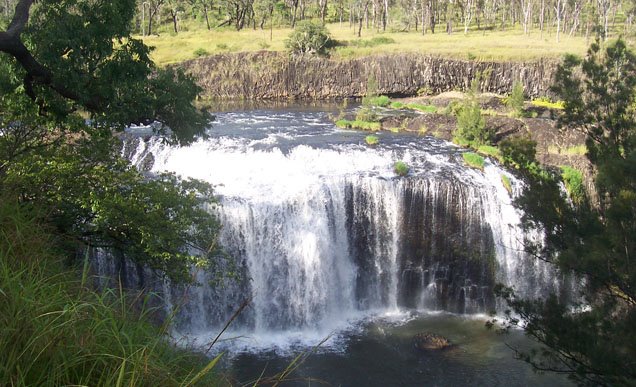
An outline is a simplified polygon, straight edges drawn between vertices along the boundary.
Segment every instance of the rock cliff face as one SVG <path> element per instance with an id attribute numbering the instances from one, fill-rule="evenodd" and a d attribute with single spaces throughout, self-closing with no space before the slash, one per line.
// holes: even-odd
<path id="1" fill-rule="evenodd" d="M 478 74 L 482 74 L 481 88 L 483 92 L 508 93 L 516 80 L 522 81 L 528 96 L 547 95 L 557 63 L 553 61 L 540 61 L 527 63 L 515 62 L 481 62 L 446 59 L 416 54 L 401 54 L 383 55 L 344 60 L 335 60 L 312 57 L 291 58 L 287 53 L 261 51 L 261 52 L 222 54 L 185 62 L 180 65 L 196 77 L 206 97 L 213 99 L 242 99 L 247 100 L 270 99 L 330 99 L 362 96 L 366 93 L 368 78 L 374 78 L 378 85 L 378 93 L 393 96 L 414 96 L 419 92 L 437 93 L 457 89 L 464 90 L 468 88 L 472 79 Z"/>

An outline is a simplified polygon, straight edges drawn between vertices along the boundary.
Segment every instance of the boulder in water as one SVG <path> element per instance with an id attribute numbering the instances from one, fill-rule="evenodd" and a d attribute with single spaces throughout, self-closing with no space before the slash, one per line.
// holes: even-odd
<path id="1" fill-rule="evenodd" d="M 446 338 L 442 336 L 432 333 L 426 333 L 422 332 L 424 333 L 419 333 L 414 336 L 412 341 L 415 348 L 419 350 L 439 350 L 447 348 L 451 345 L 450 341 Z"/>

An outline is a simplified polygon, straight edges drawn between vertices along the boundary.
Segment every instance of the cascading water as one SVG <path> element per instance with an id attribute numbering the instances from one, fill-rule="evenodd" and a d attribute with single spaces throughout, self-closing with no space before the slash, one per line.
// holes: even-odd
<path id="1" fill-rule="evenodd" d="M 181 305 L 176 330 L 197 336 L 217 332 L 244 298 L 253 297 L 252 303 L 233 328 L 255 337 L 274 337 L 278 334 L 319 337 L 363 316 L 396 312 L 405 309 L 443 310 L 461 313 L 487 312 L 496 308 L 492 288 L 497 281 L 514 286 L 522 296 L 535 297 L 559 286 L 559 282 L 548 266 L 522 254 L 524 235 L 519 225 L 520 214 L 513 208 L 509 194 L 500 181 L 504 174 L 519 188 L 513 177 L 489 162 L 483 172 L 462 166 L 461 150 L 440 140 L 409 135 L 380 134 L 382 144 L 374 148 L 363 145 L 364 134 L 336 129 L 322 112 L 255 111 L 220 114 L 210 133 L 210 138 L 185 147 L 171 147 L 153 139 L 127 144 L 126 155 L 140 167 L 154 171 L 167 170 L 213 183 L 221 203 L 217 213 L 222 222 L 221 245 L 238 263 L 243 280 L 220 287 L 207 286 L 207 273 L 197 273 L 201 287 L 165 287 L 165 298 Z M 400 178 L 392 171 L 395 160 L 404 160 L 412 169 L 407 177 Z"/>

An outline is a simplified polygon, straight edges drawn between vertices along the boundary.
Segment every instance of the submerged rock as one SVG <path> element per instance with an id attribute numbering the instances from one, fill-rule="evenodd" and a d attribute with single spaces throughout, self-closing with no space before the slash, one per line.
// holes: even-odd
<path id="1" fill-rule="evenodd" d="M 414 336 L 412 341 L 415 348 L 419 350 L 439 350 L 447 348 L 451 346 L 450 341 L 446 338 L 442 336 L 432 333 L 419 333 Z"/>

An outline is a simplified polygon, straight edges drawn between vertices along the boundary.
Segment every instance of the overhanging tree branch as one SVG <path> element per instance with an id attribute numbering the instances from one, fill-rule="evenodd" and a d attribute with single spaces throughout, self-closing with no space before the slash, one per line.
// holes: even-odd
<path id="1" fill-rule="evenodd" d="M 16 60 L 26 72 L 24 83 L 29 96 L 34 100 L 37 99 L 32 84 L 37 83 L 50 88 L 61 96 L 70 100 L 80 103 L 90 111 L 96 111 L 100 110 L 100 103 L 95 99 L 86 101 L 81 99 L 79 95 L 55 80 L 49 69 L 37 61 L 21 40 L 21 35 L 28 22 L 30 10 L 35 0 L 20 0 L 16 7 L 15 13 L 6 31 L 0 31 L 0 52 L 3 52 L 15 58 Z"/>
<path id="2" fill-rule="evenodd" d="M 34 1 L 35 0 L 20 0 L 16 6 L 15 12 L 14 16 L 9 25 L 6 32 L 7 33 L 12 36 L 19 37 L 28 22 L 30 9 Z"/>

